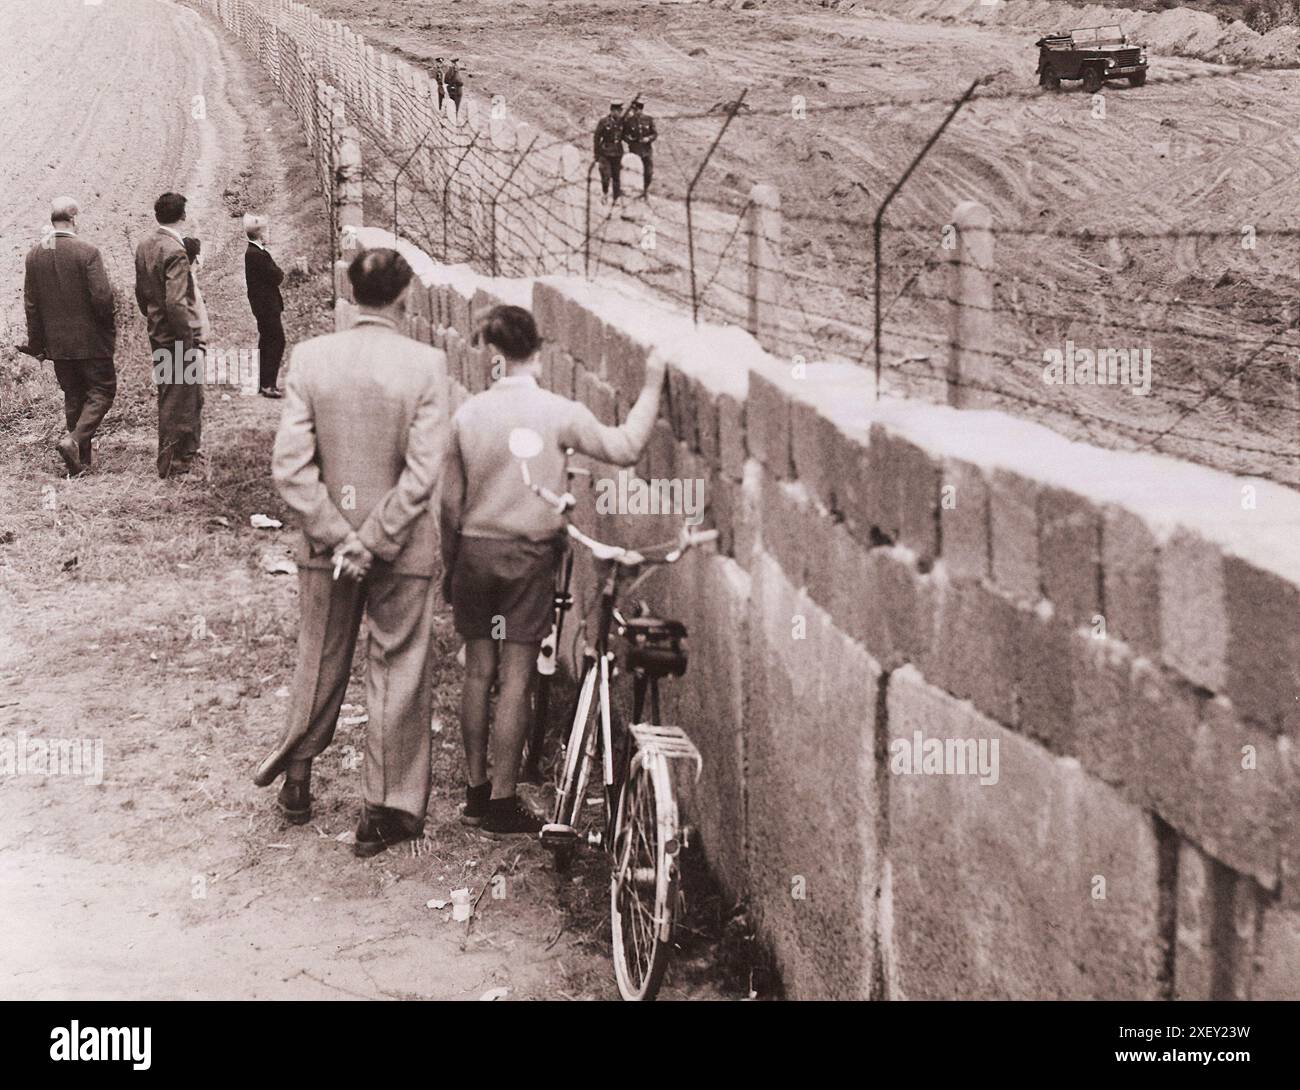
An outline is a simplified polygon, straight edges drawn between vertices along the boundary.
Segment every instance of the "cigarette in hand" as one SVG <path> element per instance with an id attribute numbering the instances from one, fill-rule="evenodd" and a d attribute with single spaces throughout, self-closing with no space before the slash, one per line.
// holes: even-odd
<path id="1" fill-rule="evenodd" d="M 343 555 L 340 553 L 335 556 L 335 562 L 333 572 L 333 579 L 336 580 L 338 579 L 342 570 L 344 560 Z"/>

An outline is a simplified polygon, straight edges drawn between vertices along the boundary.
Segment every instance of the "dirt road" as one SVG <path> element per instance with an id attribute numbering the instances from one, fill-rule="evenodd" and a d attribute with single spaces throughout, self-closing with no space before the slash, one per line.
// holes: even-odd
<path id="1" fill-rule="evenodd" d="M 417 847 L 358 862 L 344 841 L 356 822 L 363 707 L 355 707 L 328 758 L 318 762 L 316 817 L 305 829 L 285 828 L 272 811 L 272 793 L 251 786 L 251 769 L 280 730 L 296 632 L 295 581 L 263 572 L 261 557 L 281 535 L 249 529 L 250 514 L 285 515 L 268 484 L 267 461 L 277 406 L 210 387 L 203 432 L 211 479 L 163 483 L 152 470 L 154 417 L 140 319 L 130 308 L 119 342 L 119 398 L 98 444 L 99 472 L 75 482 L 58 479 L 52 449 L 62 418 L 49 367 L 35 412 L 0 419 L 0 739 L 102 743 L 103 774 L 0 776 L 0 998 L 476 997 L 493 988 L 508 988 L 508 997 L 611 997 L 604 887 L 598 865 L 559 882 L 534 850 L 478 840 L 455 821 L 463 781 L 453 703 L 459 684 L 449 623 L 441 626 L 435 788 L 427 838 Z M 83 201 L 82 234 L 102 247 L 118 290 L 130 297 L 131 240 L 150 225 L 153 197 L 174 188 L 191 196 L 189 231 L 203 238 L 209 260 L 203 278 L 217 343 L 239 349 L 256 343 L 243 292 L 240 212 L 256 207 L 273 217 L 272 247 L 284 265 L 305 257 L 311 274 L 290 276 L 286 322 L 291 342 L 329 327 L 329 247 L 312 168 L 295 121 L 258 68 L 195 11 L 159 0 L 40 0 L 0 0 L 0 279 L 4 312 L 15 322 L 21 312 L 21 259 L 39 233 L 50 196 L 67 192 Z M 688 943 L 667 995 L 719 995 L 709 949 Z M 469 931 L 426 903 L 464 884 L 479 893 L 498 874 Z"/>
<path id="2" fill-rule="evenodd" d="M 722 122 L 709 110 L 749 92 L 699 186 L 704 201 L 738 210 L 755 182 L 773 182 L 782 194 L 785 310 L 799 352 L 859 359 L 871 324 L 871 220 L 874 210 L 972 79 L 987 78 L 890 209 L 884 256 L 885 302 L 907 289 L 886 316 L 888 356 L 929 355 L 911 370 L 918 383 L 942 370 L 946 329 L 941 241 L 957 202 L 974 198 L 989 208 L 997 230 L 996 351 L 1005 354 L 996 385 L 1035 404 L 1006 403 L 1076 436 L 1125 447 L 1142 446 L 1195 407 L 1158 448 L 1230 469 L 1300 483 L 1300 415 L 1295 406 L 1300 334 L 1285 332 L 1300 283 L 1299 71 L 1233 71 L 1201 61 L 1156 54 L 1146 87 L 1109 86 L 1102 107 L 1077 89 L 1041 93 L 1034 85 L 1034 31 L 826 10 L 800 0 L 767 0 L 753 9 L 675 2 L 595 4 L 578 0 L 478 0 L 432 8 L 419 0 L 317 0 L 314 6 L 414 61 L 460 55 L 470 90 L 488 100 L 499 94 L 512 114 L 588 148 L 592 124 L 610 101 L 643 92 L 662 132 L 656 155 L 658 197 L 632 215 L 659 222 L 664 237 L 680 230 L 682 193 Z M 1142 399 L 1116 387 L 1053 389 L 1042 384 L 1043 351 L 1076 344 L 1149 346 L 1153 351 L 1153 393 Z M 732 232 L 705 234 L 701 266 L 708 274 Z M 1202 404 L 1205 394 L 1240 365 L 1245 379 Z M 733 251 L 725 264 L 740 270 L 742 257 Z M 794 96 L 802 96 L 805 114 L 795 117 Z"/>

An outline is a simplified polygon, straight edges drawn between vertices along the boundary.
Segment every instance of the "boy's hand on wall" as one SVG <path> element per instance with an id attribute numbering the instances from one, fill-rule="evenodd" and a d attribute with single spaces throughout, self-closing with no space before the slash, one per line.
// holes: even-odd
<path id="1" fill-rule="evenodd" d="M 662 386 L 668 367 L 667 359 L 660 349 L 656 348 L 649 353 L 646 362 L 645 387 L 651 389 L 658 389 Z"/>

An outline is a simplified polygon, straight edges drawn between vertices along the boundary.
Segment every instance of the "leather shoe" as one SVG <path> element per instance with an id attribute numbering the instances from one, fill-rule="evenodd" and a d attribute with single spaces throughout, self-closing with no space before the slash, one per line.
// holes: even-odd
<path id="1" fill-rule="evenodd" d="M 282 815 L 287 822 L 294 825 L 305 825 L 311 819 L 311 798 L 309 781 L 301 780 L 294 780 L 286 778 L 277 797 L 277 805 Z"/>
<path id="2" fill-rule="evenodd" d="M 420 838 L 423 834 L 424 821 L 402 811 L 363 804 L 361 818 L 355 834 L 354 855 L 363 858 L 370 857 L 400 842 Z"/>
<path id="3" fill-rule="evenodd" d="M 69 476 L 78 476 L 84 468 L 80 457 L 78 445 L 71 435 L 67 435 L 56 444 L 56 449 L 65 464 Z"/>
<path id="4" fill-rule="evenodd" d="M 264 397 L 272 399 L 281 399 L 284 395 L 280 390 L 274 387 L 260 387 L 259 394 Z"/>

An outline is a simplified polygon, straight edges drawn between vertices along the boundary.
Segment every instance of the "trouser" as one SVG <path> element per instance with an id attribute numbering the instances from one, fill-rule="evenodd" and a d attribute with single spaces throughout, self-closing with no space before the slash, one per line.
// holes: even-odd
<path id="1" fill-rule="evenodd" d="M 169 381 L 156 382 L 158 402 L 158 453 L 157 464 L 159 476 L 166 479 L 172 473 L 187 470 L 201 446 L 201 419 L 204 400 L 203 377 L 205 365 L 201 355 L 195 367 L 177 365 L 167 377 Z M 153 350 L 172 352 L 173 345 L 155 346 Z"/>
<path id="2" fill-rule="evenodd" d="M 597 159 L 601 180 L 602 194 L 609 194 L 612 185 L 613 199 L 618 200 L 621 196 L 621 155 L 601 156 Z"/>
<path id="3" fill-rule="evenodd" d="M 366 705 L 368 715 L 362 779 L 365 804 L 402 811 L 423 820 L 431 789 L 432 660 L 429 653 L 437 602 L 432 578 L 394 574 L 389 566 L 376 559 L 367 578 L 359 583 L 342 575 L 335 581 L 331 568 L 300 567 L 300 625 L 297 662 L 285 735 L 277 750 L 288 761 L 312 760 L 331 743 L 348 684 L 362 613 L 366 613 L 368 630 Z"/>
<path id="4" fill-rule="evenodd" d="M 446 87 L 446 94 L 455 105 L 458 111 L 461 100 L 463 85 L 459 84 L 448 84 Z"/>
<path id="5" fill-rule="evenodd" d="M 89 467 L 92 457 L 92 439 L 115 399 L 116 375 L 112 357 L 104 358 L 54 361 L 55 376 L 64 396 L 65 417 L 68 430 L 78 447 L 81 463 Z"/>
<path id="6" fill-rule="evenodd" d="M 643 182 L 643 193 L 648 191 L 652 180 L 653 170 L 653 158 L 651 149 L 643 152 L 634 150 L 633 152 L 640 160 L 642 164 Z"/>
<path id="7" fill-rule="evenodd" d="M 259 336 L 259 388 L 276 387 L 286 344 L 285 335 L 280 314 L 276 313 L 257 317 Z"/>

